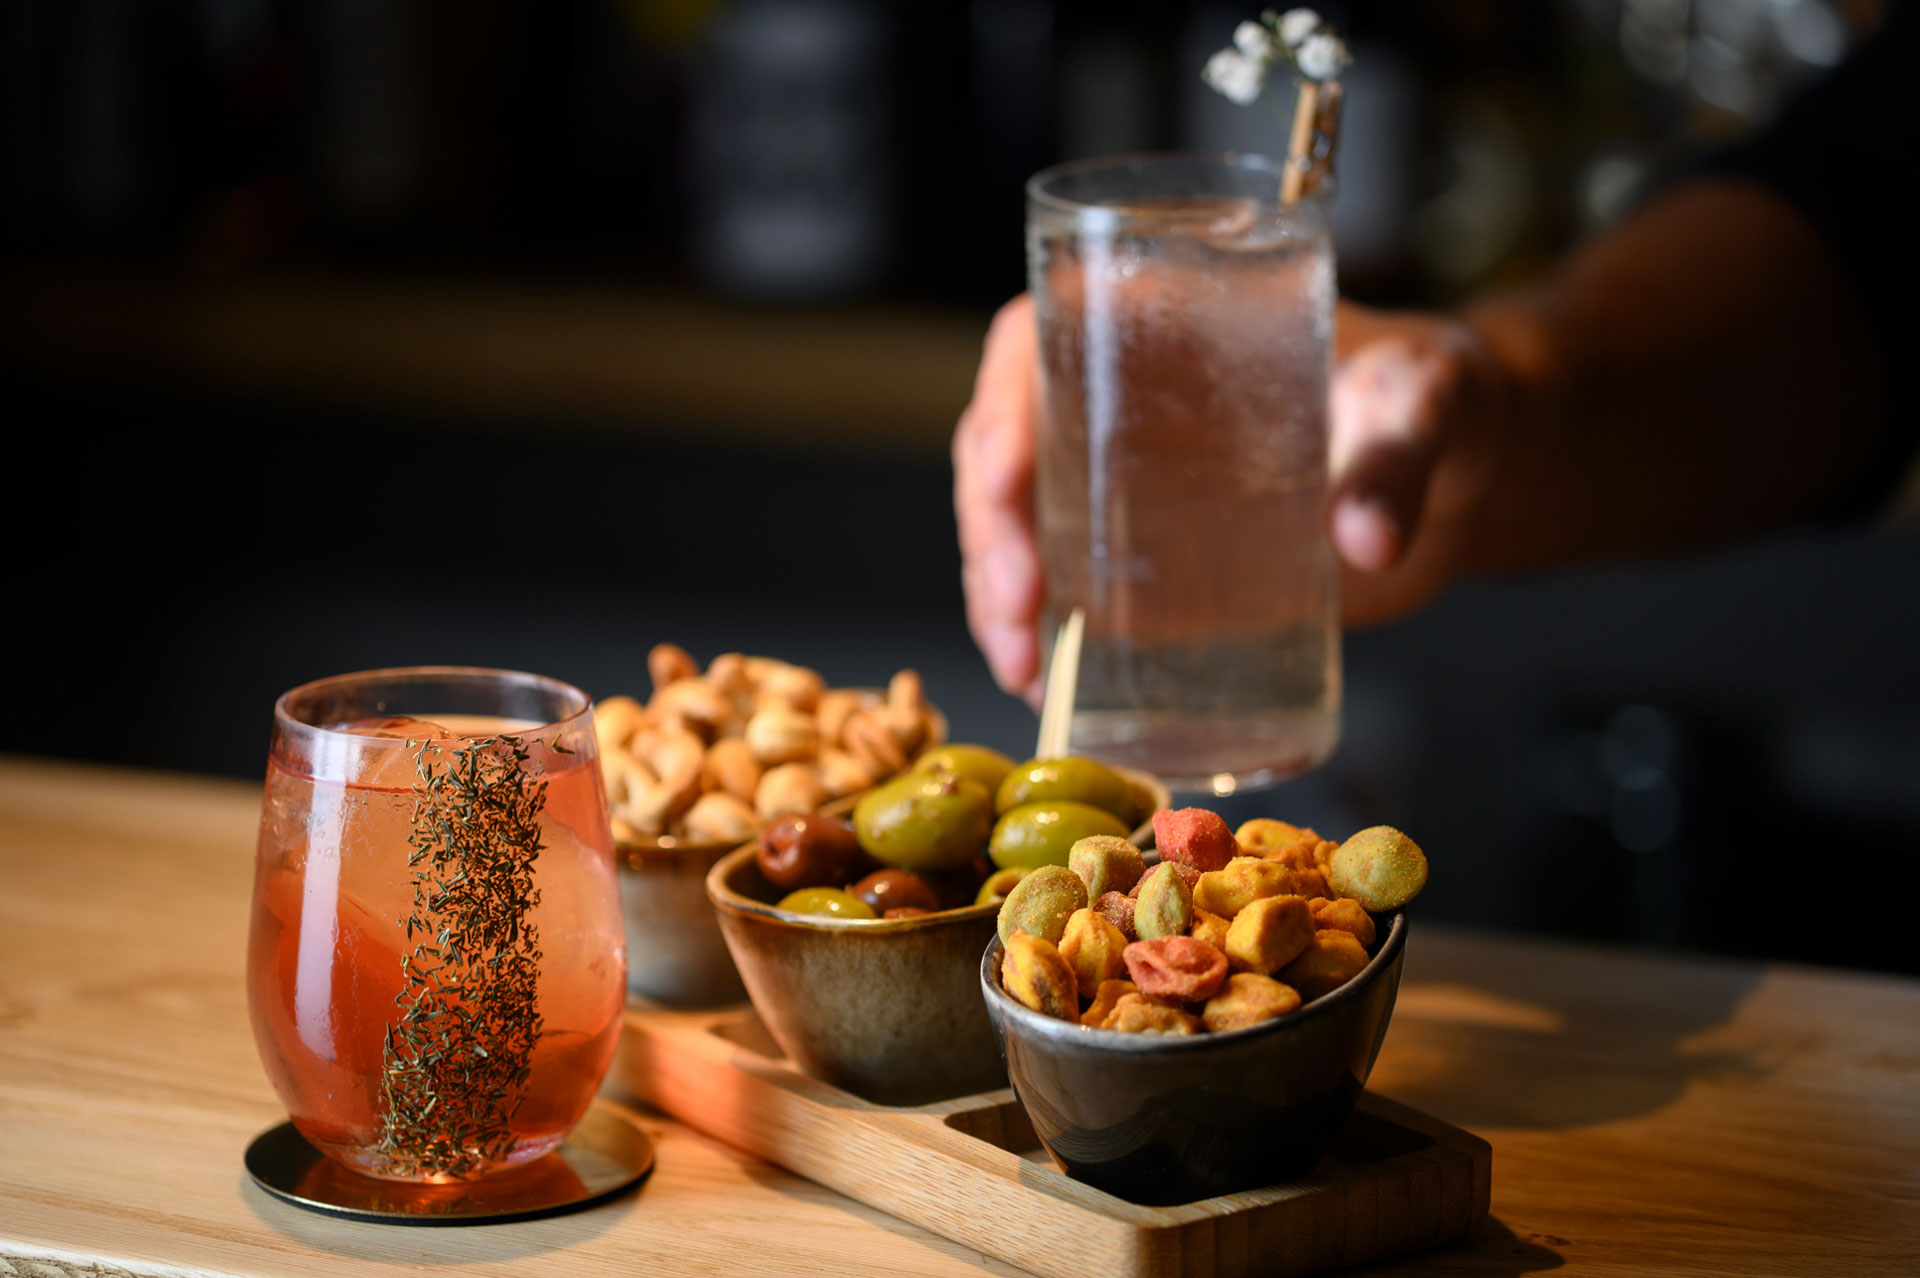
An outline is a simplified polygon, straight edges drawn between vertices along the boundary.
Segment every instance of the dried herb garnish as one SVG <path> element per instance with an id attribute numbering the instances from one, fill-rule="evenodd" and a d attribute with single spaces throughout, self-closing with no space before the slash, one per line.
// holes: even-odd
<path id="1" fill-rule="evenodd" d="M 473 740 L 451 750 L 437 739 L 418 742 L 408 863 L 414 876 L 411 913 L 400 921 L 413 948 L 404 956 L 400 1014 L 386 1035 L 377 1155 L 385 1175 L 409 1178 L 457 1179 L 478 1174 L 507 1155 L 515 1138 L 510 1124 L 523 1099 L 532 1055 L 544 1026 L 537 1010 L 538 936 L 528 917 L 541 898 L 531 873 L 542 847 L 538 817 L 546 802 L 546 783 L 527 770 L 528 749 L 520 737 L 504 735 Z"/>

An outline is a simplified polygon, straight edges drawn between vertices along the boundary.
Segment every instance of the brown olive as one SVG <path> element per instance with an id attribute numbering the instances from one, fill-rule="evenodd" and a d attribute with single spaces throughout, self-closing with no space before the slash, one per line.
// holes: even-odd
<path id="1" fill-rule="evenodd" d="M 762 833 L 756 851 L 756 861 L 763 876 L 775 888 L 785 893 L 806 887 L 842 887 L 864 876 L 871 864 L 860 847 L 850 824 L 837 818 L 815 814 L 788 814 L 775 819 Z"/>
<path id="2" fill-rule="evenodd" d="M 882 917 L 888 920 L 926 916 L 934 912 L 916 907 L 894 907 L 886 910 Z"/>
<path id="3" fill-rule="evenodd" d="M 868 875 L 854 884 L 850 891 L 873 908 L 877 914 L 888 916 L 890 911 L 899 908 L 913 908 L 929 912 L 940 909 L 941 903 L 933 886 L 920 876 L 910 872 L 891 868 L 883 868 Z"/>
<path id="4" fill-rule="evenodd" d="M 920 876 L 930 884 L 939 898 L 941 909 L 955 909 L 973 905 L 981 885 L 996 869 L 982 852 L 954 870 L 924 873 Z"/>

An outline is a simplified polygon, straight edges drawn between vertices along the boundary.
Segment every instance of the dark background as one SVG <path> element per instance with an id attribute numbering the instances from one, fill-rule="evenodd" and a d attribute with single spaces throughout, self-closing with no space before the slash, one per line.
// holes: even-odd
<path id="1" fill-rule="evenodd" d="M 993 306 L 1022 287 L 1021 181 L 1046 162 L 1124 149 L 1282 146 L 1283 124 L 1205 91 L 1196 71 L 1247 10 L 1169 3 L 566 0 L 404 4 L 391 0 L 0 0 L 0 401 L 10 437 L 12 647 L 0 751 L 257 777 L 275 694 L 306 679 L 377 665 L 451 662 L 535 668 L 602 694 L 644 691 L 650 645 L 774 653 L 859 684 L 916 666 L 959 737 L 1026 753 L 1035 717 L 994 688 L 964 629 L 945 449 Z M 1911 532 L 1856 525 L 1801 529 L 1724 553 L 1462 586 L 1417 618 L 1349 636 L 1345 744 L 1329 768 L 1277 791 L 1233 800 L 1231 815 L 1278 814 L 1338 835 L 1381 821 L 1413 832 L 1437 865 L 1422 915 L 1478 925 L 1920 972 L 1898 918 L 1920 884 L 1920 545 Z M 1532 273 L 1671 174 L 1758 126 L 1875 24 L 1878 6 L 1803 0 L 1489 0 L 1329 8 L 1355 44 L 1336 221 L 1344 291 L 1375 304 L 1438 306 Z"/>

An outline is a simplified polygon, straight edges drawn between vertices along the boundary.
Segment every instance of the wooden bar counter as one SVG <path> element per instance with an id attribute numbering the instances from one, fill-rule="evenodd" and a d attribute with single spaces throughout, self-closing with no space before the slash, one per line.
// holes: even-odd
<path id="1" fill-rule="evenodd" d="M 1018 1271 L 725 1147 L 650 1111 L 641 1116 L 658 1149 L 656 1170 L 637 1192 L 581 1213 L 522 1223 L 434 1230 L 350 1223 L 282 1204 L 250 1184 L 240 1160 L 251 1137 L 284 1118 L 254 1055 L 242 978 L 259 788 L 242 783 L 0 758 L 0 1275 L 101 1275 L 620 1274 L 951 1274 Z M 1881 976 L 1635 953 L 1415 926 L 1398 1007 L 1371 1088 L 1484 1137 L 1494 1146 L 1491 1216 L 1470 1242 L 1366 1272 L 1401 1274 L 1891 1274 L 1920 1272 L 1920 982 Z"/>

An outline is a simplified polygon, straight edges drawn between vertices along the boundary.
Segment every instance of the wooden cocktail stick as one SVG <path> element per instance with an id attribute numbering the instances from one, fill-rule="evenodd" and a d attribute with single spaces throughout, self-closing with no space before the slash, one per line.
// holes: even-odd
<path id="1" fill-rule="evenodd" d="M 1281 195 L 1284 203 L 1296 203 L 1304 193 L 1309 166 L 1312 162 L 1313 141 L 1319 100 L 1319 83 L 1303 79 L 1298 88 L 1293 116 L 1291 135 L 1284 169 Z"/>
<path id="2" fill-rule="evenodd" d="M 1059 629 L 1049 663 L 1035 754 L 1036 758 L 1055 758 L 1065 755 L 1069 748 L 1085 619 L 1084 607 L 1076 606 Z"/>
<path id="3" fill-rule="evenodd" d="M 1342 91 L 1339 83 L 1302 80 L 1298 89 L 1286 162 L 1283 173 L 1281 196 L 1284 203 L 1292 204 L 1320 187 L 1332 173 L 1332 161 L 1339 125 Z"/>

